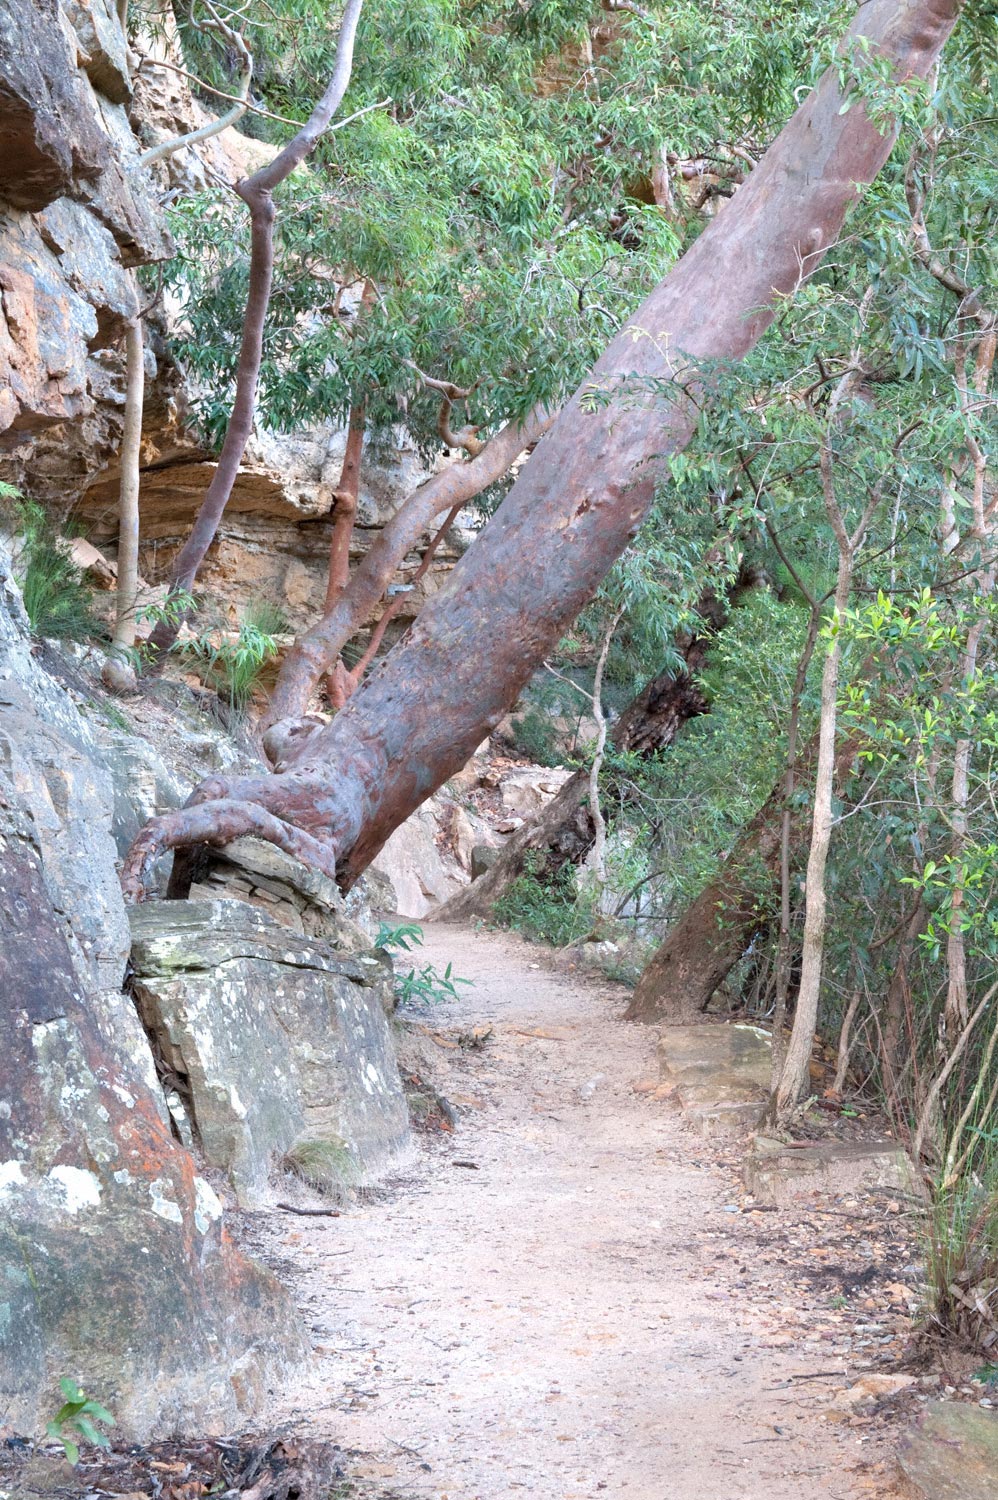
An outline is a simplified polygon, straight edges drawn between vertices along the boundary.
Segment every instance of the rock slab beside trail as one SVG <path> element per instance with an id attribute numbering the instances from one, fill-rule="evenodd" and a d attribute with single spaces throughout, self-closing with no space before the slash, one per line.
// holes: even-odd
<path id="1" fill-rule="evenodd" d="M 269 1177 L 284 1155 L 301 1144 L 343 1154 L 339 1168 L 348 1180 L 371 1180 L 400 1159 L 409 1143 L 408 1117 L 386 1012 L 392 987 L 391 963 L 383 953 L 342 954 L 327 941 L 295 934 L 258 907 L 238 900 L 151 903 L 130 909 L 134 994 L 149 1034 L 155 1038 L 165 1066 L 175 1079 L 194 1137 L 209 1165 L 226 1171 L 243 1207 L 269 1201 Z"/>
<path id="2" fill-rule="evenodd" d="M 706 1136 L 722 1136 L 750 1129 L 759 1124 L 768 1098 L 771 1062 L 771 1041 L 768 1033 L 757 1027 L 743 1024 L 700 1024 L 664 1027 L 659 1043 L 659 1066 L 664 1082 L 675 1084 L 675 1098 L 691 1126 Z"/>
<path id="3" fill-rule="evenodd" d="M 918 1184 L 911 1160 L 902 1146 L 892 1140 L 854 1141 L 822 1141 L 789 1145 L 761 1135 L 756 1137 L 746 1161 L 744 1176 L 747 1191 L 761 1204 L 781 1206 L 819 1191 L 846 1195 L 873 1188 L 882 1188 L 907 1193 L 918 1192 Z"/>
<path id="4" fill-rule="evenodd" d="M 115 869 L 112 784 L 77 706 L 32 647 L 23 610 L 0 549 L 0 1085 L 0 1414 L 17 1431 L 36 1435 L 59 1404 L 58 1379 L 69 1374 L 112 1410 L 124 1435 L 141 1438 L 160 1428 L 231 1430 L 245 1423 L 273 1387 L 284 1382 L 306 1353 L 300 1324 L 288 1296 L 271 1275 L 238 1252 L 223 1228 L 221 1203 L 188 1154 L 173 1141 L 145 1035 L 123 984 L 130 931 Z"/>
<path id="5" fill-rule="evenodd" d="M 998 1492 L 998 1413 L 963 1404 L 937 1402 L 930 1405 L 922 1418 L 903 1440 L 899 1456 L 899 1465 L 908 1496 L 913 1500 L 993 1500 Z"/>

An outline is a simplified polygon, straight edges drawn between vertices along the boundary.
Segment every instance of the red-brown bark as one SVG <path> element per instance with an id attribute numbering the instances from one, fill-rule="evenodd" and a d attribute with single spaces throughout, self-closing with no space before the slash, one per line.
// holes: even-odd
<path id="1" fill-rule="evenodd" d="M 357 512 L 365 423 L 365 406 L 361 401 L 351 409 L 347 439 L 338 487 L 335 493 L 327 586 L 323 614 L 328 614 L 338 601 L 347 585 L 349 574 L 349 553 Z"/>
<path id="2" fill-rule="evenodd" d="M 284 774 L 239 779 L 225 789 L 234 800 L 254 802 L 332 847 L 341 884 L 349 887 L 400 823 L 469 758 L 586 603 L 646 517 L 669 455 L 684 448 L 696 426 L 698 404 L 709 399 L 709 364 L 740 358 L 752 348 L 773 320 L 776 302 L 812 273 L 839 234 L 847 209 L 884 164 L 893 141 L 874 127 L 860 101 L 844 113 L 835 70 L 829 70 L 732 198 L 613 343 L 544 439 L 484 533 L 423 612 L 405 642 L 367 680 L 333 722 L 309 736 Z M 851 34 L 862 33 L 903 78 L 929 73 L 960 12 L 960 0 L 873 0 L 862 7 Z M 177 846 L 200 839 L 182 812 L 161 818 L 142 834 L 142 852 L 126 861 L 125 886 L 134 895 L 141 887 L 144 866 L 158 844 Z M 673 386 L 671 402 L 635 396 L 634 378 Z"/>
<path id="3" fill-rule="evenodd" d="M 305 159 L 329 125 L 346 92 L 352 72 L 354 44 L 363 0 L 347 0 L 341 23 L 333 76 L 305 125 L 272 161 L 235 185 L 235 190 L 248 207 L 251 229 L 249 288 L 244 316 L 234 402 L 216 469 L 190 533 L 171 567 L 170 593 L 188 592 L 215 536 L 229 498 L 252 430 L 263 349 L 263 337 L 273 280 L 275 210 L 272 193 Z M 173 615 L 158 622 L 149 639 L 150 663 L 159 664 L 176 639 L 181 622 Z"/>
<path id="4" fill-rule="evenodd" d="M 298 638 L 284 660 L 263 724 L 266 729 L 285 720 L 299 720 L 306 714 L 311 696 L 322 675 L 332 670 L 343 648 L 376 608 L 409 552 L 442 512 L 455 512 L 504 476 L 523 451 L 538 442 L 554 421 L 555 415 L 537 407 L 520 422 L 511 422 L 494 435 L 471 462 L 456 464 L 434 476 L 409 496 L 368 550 L 336 604 L 311 629 Z"/>

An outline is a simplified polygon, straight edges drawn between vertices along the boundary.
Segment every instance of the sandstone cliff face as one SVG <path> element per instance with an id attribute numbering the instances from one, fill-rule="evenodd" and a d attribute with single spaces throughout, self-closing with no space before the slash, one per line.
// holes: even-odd
<path id="1" fill-rule="evenodd" d="M 216 175 L 235 181 L 274 149 L 233 131 L 146 169 L 138 161 L 142 147 L 196 128 L 207 118 L 178 74 L 146 66 L 134 81 L 112 0 L 0 0 L 0 125 L 5 145 L 0 167 L 0 476 L 64 516 L 70 511 L 87 536 L 114 557 L 119 477 L 116 454 L 123 412 L 122 341 L 125 323 L 136 312 L 136 288 L 128 268 L 162 259 L 171 253 L 158 202 L 167 189 L 193 194 L 206 184 L 204 157 Z M 252 442 L 200 582 L 234 619 L 257 599 L 281 606 L 294 631 L 311 622 L 323 604 L 333 502 L 346 434 L 330 423 L 287 438 L 260 431 Z M 153 319 L 147 321 L 147 383 L 142 442 L 140 570 L 150 584 L 163 580 L 203 498 L 216 466 L 187 421 L 187 392 Z M 393 452 L 363 464 L 354 561 L 428 471 L 405 433 L 399 432 Z M 466 541 L 456 530 L 406 604 L 391 633 L 404 628 L 447 573 Z M 142 45 L 152 56 L 176 53 L 168 25 Z M 419 565 L 415 551 L 400 582 Z"/>
<path id="2" fill-rule="evenodd" d="M 122 1433 L 139 1437 L 174 1429 L 232 1430 L 247 1423 L 308 1350 L 292 1300 L 269 1273 L 237 1251 L 223 1225 L 224 1171 L 237 1178 L 233 1163 L 205 1148 L 213 1136 L 210 1099 L 188 1110 L 186 1139 L 158 1070 L 170 1045 L 165 1012 L 146 1007 L 143 1024 L 125 984 L 132 939 L 117 879 L 118 847 L 144 817 L 182 798 L 211 762 L 179 768 L 133 732 L 93 721 L 97 681 L 31 641 L 5 550 L 0 546 L 0 1410 L 16 1430 L 36 1435 L 53 1408 L 59 1376 L 70 1373 L 113 1410 Z M 121 412 L 121 336 L 137 307 L 132 267 L 170 255 L 155 183 L 140 163 L 129 115 L 131 92 L 126 46 L 112 0 L 0 0 L 0 473 L 64 514 L 104 470 L 113 512 L 113 463 Z M 303 1131 L 344 1141 L 359 1164 L 377 1169 L 406 1145 L 407 1125 L 383 1004 L 391 976 L 338 911 L 311 959 L 309 892 L 291 891 L 283 903 L 303 935 L 293 937 L 251 907 L 214 901 L 221 926 L 266 928 L 251 975 L 224 972 L 233 1011 L 217 1037 L 254 1109 L 277 1133 L 254 1135 L 253 1189 L 262 1196 L 276 1157 Z M 149 405 L 148 469 L 189 464 L 196 475 L 183 506 L 161 504 L 171 488 L 150 485 L 143 505 L 148 547 L 163 540 L 152 519 L 157 513 L 179 535 L 200 498 L 211 462 L 184 430 L 177 380 L 163 360 Z M 288 526 L 321 510 L 322 500 L 297 497 L 295 471 L 284 461 L 279 480 L 257 453 L 244 488 L 256 496 L 256 519 Z M 270 899 L 272 880 L 254 870 L 250 900 Z M 263 1039 L 255 1054 L 238 1028 L 243 1024 Z M 99 522 L 105 500 L 95 486 L 91 515 Z M 282 984 L 289 994 L 284 1012 L 271 1007 Z M 324 1048 L 306 1033 L 312 1027 L 331 1033 Z M 194 974 L 204 969 L 204 955 L 190 951 Z M 176 1044 L 172 1062 L 195 1064 Z"/>
<path id="3" fill-rule="evenodd" d="M 125 42 L 111 0 L 0 0 L 0 353 L 0 451 L 6 474 L 17 479 L 29 469 L 38 438 L 46 434 L 50 490 L 72 489 L 97 467 L 114 443 L 116 363 L 112 353 L 136 307 L 134 287 L 126 268 L 164 258 L 171 250 L 148 173 L 138 163 L 138 149 L 128 121 L 129 82 Z"/>

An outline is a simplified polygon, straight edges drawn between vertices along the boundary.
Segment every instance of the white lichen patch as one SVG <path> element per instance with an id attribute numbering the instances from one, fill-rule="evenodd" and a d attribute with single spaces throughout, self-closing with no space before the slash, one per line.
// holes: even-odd
<path id="1" fill-rule="evenodd" d="M 67 1212 L 74 1215 L 88 1208 L 100 1206 L 101 1197 L 101 1184 L 96 1175 L 91 1171 L 66 1164 L 57 1164 L 48 1174 L 49 1180 L 57 1184 L 64 1196 L 64 1206 Z"/>
<path id="2" fill-rule="evenodd" d="M 134 1108 L 136 1102 L 134 1096 L 120 1084 L 113 1084 L 113 1091 L 126 1108 L 130 1110 Z"/>
<path id="3" fill-rule="evenodd" d="M 0 1164 L 0 1198 L 12 1192 L 17 1188 L 23 1185 L 26 1181 L 23 1164 L 20 1160 L 10 1160 Z"/>
<path id="4" fill-rule="evenodd" d="M 161 1218 L 167 1221 L 178 1224 L 183 1224 L 183 1215 L 180 1207 L 175 1201 L 167 1196 L 172 1184 L 162 1179 L 156 1179 L 150 1185 L 149 1189 L 152 1211 Z"/>
<path id="5" fill-rule="evenodd" d="M 212 1223 L 220 1219 L 223 1212 L 222 1204 L 208 1182 L 200 1176 L 195 1176 L 195 1224 L 199 1233 L 205 1234 Z"/>

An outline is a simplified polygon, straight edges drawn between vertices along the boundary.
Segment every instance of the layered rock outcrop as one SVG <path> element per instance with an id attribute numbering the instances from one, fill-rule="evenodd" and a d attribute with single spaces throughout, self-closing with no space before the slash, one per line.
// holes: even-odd
<path id="1" fill-rule="evenodd" d="M 131 93 L 125 40 L 111 0 L 0 0 L 0 361 L 0 454 L 6 455 L 5 471 L 16 478 L 29 467 L 39 433 L 48 432 L 49 486 L 73 489 L 95 470 L 114 445 L 116 360 L 107 358 L 136 309 L 136 292 L 127 268 L 164 258 L 171 250 L 149 174 L 141 166 L 126 110 Z"/>
<path id="2" fill-rule="evenodd" d="M 271 1198 L 270 1177 L 282 1163 L 302 1161 L 302 1173 L 323 1187 L 371 1180 L 399 1160 L 409 1145 L 408 1115 L 386 1014 L 392 994 L 392 965 L 371 951 L 345 956 L 323 939 L 298 937 L 259 907 L 235 900 L 154 903 L 131 909 L 133 992 L 148 1029 L 159 1040 L 162 1060 L 179 1084 L 193 1137 L 208 1164 L 226 1173 L 242 1206 L 258 1206 Z M 324 1177 L 314 1164 L 325 1162 Z"/>

